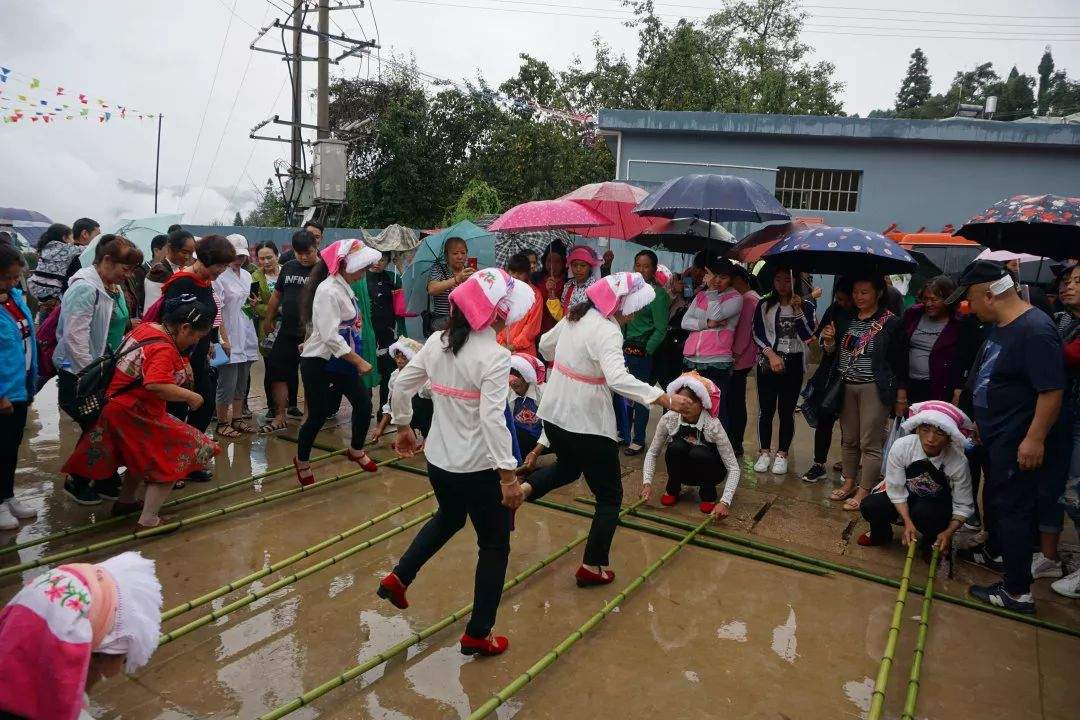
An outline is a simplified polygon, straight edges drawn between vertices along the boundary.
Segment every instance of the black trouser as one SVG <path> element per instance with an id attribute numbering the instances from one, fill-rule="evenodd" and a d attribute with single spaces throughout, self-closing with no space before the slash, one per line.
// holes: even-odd
<path id="1" fill-rule="evenodd" d="M 923 402 L 932 399 L 936 399 L 945 400 L 951 402 L 951 398 L 932 398 L 931 385 L 931 381 L 927 379 L 908 378 L 907 393 L 909 405 L 919 402 Z"/>
<path id="2" fill-rule="evenodd" d="M 533 435 L 523 428 L 515 427 L 519 449 L 523 458 L 531 452 L 535 448 L 538 443 L 538 437 Z"/>
<path id="3" fill-rule="evenodd" d="M 748 417 L 746 405 L 747 378 L 752 368 L 747 368 L 740 370 L 734 370 L 728 382 L 727 397 L 722 403 L 724 411 L 722 418 L 722 423 L 727 433 L 735 454 L 740 457 L 743 453 L 743 443 Z"/>
<path id="4" fill-rule="evenodd" d="M 433 417 L 433 401 L 429 398 L 423 398 L 417 395 L 412 398 L 412 406 L 413 414 L 410 426 L 415 429 L 420 431 L 425 438 L 429 435 Z"/>
<path id="5" fill-rule="evenodd" d="M 827 461 L 830 448 L 832 443 L 833 431 L 836 420 L 834 416 L 827 414 L 822 414 L 815 429 L 814 442 L 814 461 L 816 464 L 825 465 Z"/>
<path id="6" fill-rule="evenodd" d="M 264 368 L 263 385 L 266 402 L 266 411 L 268 419 L 272 419 L 276 415 L 272 388 L 272 384 L 269 367 L 266 361 L 266 357 L 264 354 L 263 359 Z"/>
<path id="7" fill-rule="evenodd" d="M 0 414 L 0 503 L 14 496 L 14 481 L 18 460 L 19 449 L 24 435 L 28 411 L 28 403 L 24 401 L 14 401 L 12 405 L 12 412 Z"/>
<path id="8" fill-rule="evenodd" d="M 759 368 L 757 374 L 757 388 L 760 412 L 758 427 L 760 448 L 765 449 L 773 448 L 771 444 L 773 423 L 773 415 L 779 412 L 779 434 L 777 447 L 778 451 L 787 453 L 795 433 L 794 411 L 802 388 L 803 373 L 802 354 L 785 355 L 785 367 L 781 373 L 765 372 Z"/>
<path id="9" fill-rule="evenodd" d="M 992 556 L 1002 556 L 1004 561 L 1004 584 L 1006 591 L 1015 596 L 1029 592 L 1032 581 L 1031 569 L 1032 557 L 1032 531 L 1036 523 L 1039 477 L 1038 471 L 1020 471 L 1017 462 L 1018 443 L 985 438 L 988 460 L 984 482 L 984 517 L 989 535 L 986 548 Z"/>
<path id="10" fill-rule="evenodd" d="M 312 446 L 328 415 L 333 395 L 343 396 L 348 399 L 352 407 L 351 425 L 352 431 L 350 445 L 353 450 L 363 449 L 371 418 L 371 392 L 363 386 L 359 374 L 331 374 L 326 372 L 327 359 L 315 357 L 301 359 L 300 368 L 303 380 L 308 412 L 308 416 L 298 432 L 298 460 L 309 461 Z M 336 391 L 331 393 L 331 383 Z"/>
<path id="11" fill-rule="evenodd" d="M 494 470 L 466 473 L 451 473 L 428 462 L 429 480 L 438 502 L 438 511 L 421 529 L 393 571 L 405 585 L 411 584 L 422 566 L 432 557 L 465 525 L 466 517 L 470 518 L 477 536 L 478 552 L 474 583 L 474 606 L 465 632 L 472 637 L 487 638 L 494 626 L 502 591 L 510 548 L 510 510 L 503 505 L 498 473 Z"/>
<path id="12" fill-rule="evenodd" d="M 396 364 L 393 358 L 388 351 L 383 354 L 377 356 L 377 368 L 381 378 L 379 392 L 379 400 L 377 417 L 381 420 L 384 413 L 382 409 L 387 403 L 389 396 L 389 385 L 390 375 L 396 368 Z"/>
<path id="13" fill-rule="evenodd" d="M 919 496 L 910 492 L 907 501 L 909 514 L 916 528 L 922 536 L 921 543 L 923 549 L 929 548 L 934 542 L 939 534 L 947 528 L 952 518 L 952 501 L 950 493 L 944 491 L 935 497 Z M 884 539 L 892 537 L 892 522 L 899 517 L 898 511 L 886 492 L 878 492 L 867 496 L 861 504 L 860 511 L 869 524 L 872 539 L 876 542 L 884 542 Z"/>
<path id="14" fill-rule="evenodd" d="M 568 485 L 584 474 L 586 482 L 596 499 L 596 506 L 584 554 L 584 564 L 592 566 L 608 566 L 611 543 L 616 529 L 623 496 L 620 465 L 615 441 L 607 437 L 569 432 L 551 423 L 546 423 L 545 428 L 551 450 L 557 457 L 556 462 L 533 473 L 528 480 L 533 489 L 528 500 L 536 500 L 552 490 Z"/>
<path id="15" fill-rule="evenodd" d="M 727 395 L 729 382 L 732 376 L 732 368 L 727 368 L 722 370 L 714 368 L 702 369 L 698 368 L 698 373 L 711 380 L 720 392 L 720 401 L 721 407 L 718 413 L 718 417 L 725 418 L 727 403 L 726 397 Z"/>
<path id="16" fill-rule="evenodd" d="M 678 497 L 683 485 L 699 486 L 700 501 L 715 503 L 717 499 L 717 485 L 726 475 L 726 469 L 714 445 L 703 443 L 692 444 L 680 437 L 675 437 L 669 444 L 665 452 L 665 461 L 668 477 L 665 493 Z"/>
<path id="17" fill-rule="evenodd" d="M 215 395 L 217 376 L 216 369 L 210 367 L 205 356 L 201 358 L 191 357 L 191 363 L 193 378 L 193 391 L 203 397 L 203 404 L 196 410 L 190 410 L 185 403 L 167 403 L 168 412 L 201 432 L 205 432 L 215 414 L 216 402 Z"/>

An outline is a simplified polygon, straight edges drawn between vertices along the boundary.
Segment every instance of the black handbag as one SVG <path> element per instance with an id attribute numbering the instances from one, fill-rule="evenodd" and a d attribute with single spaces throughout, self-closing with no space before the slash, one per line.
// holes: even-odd
<path id="1" fill-rule="evenodd" d="M 121 358 L 145 346 L 166 341 L 160 338 L 152 338 L 132 344 L 122 345 L 115 353 L 107 349 L 104 354 L 74 375 L 74 380 L 71 386 L 71 396 L 65 403 L 70 414 L 78 423 L 91 423 L 96 421 L 108 400 L 131 390 L 142 384 L 144 378 L 140 375 L 111 395 L 107 393 L 118 363 Z"/>

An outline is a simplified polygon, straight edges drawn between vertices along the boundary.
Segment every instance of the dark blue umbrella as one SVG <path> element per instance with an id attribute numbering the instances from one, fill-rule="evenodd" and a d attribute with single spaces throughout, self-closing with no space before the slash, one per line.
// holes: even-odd
<path id="1" fill-rule="evenodd" d="M 780 220 L 790 220 L 790 215 L 769 190 L 759 183 L 737 176 L 709 174 L 694 174 L 671 179 L 645 198 L 632 211 L 640 215 L 674 218 L 679 217 L 698 217 L 713 222 L 737 221 L 764 222 Z"/>
<path id="2" fill-rule="evenodd" d="M 918 265 L 910 253 L 891 240 L 877 233 L 849 227 L 823 227 L 819 226 L 801 230 L 780 241 L 763 255 L 762 259 L 777 266 L 794 268 L 809 273 L 841 275 L 880 274 L 911 274 Z"/>

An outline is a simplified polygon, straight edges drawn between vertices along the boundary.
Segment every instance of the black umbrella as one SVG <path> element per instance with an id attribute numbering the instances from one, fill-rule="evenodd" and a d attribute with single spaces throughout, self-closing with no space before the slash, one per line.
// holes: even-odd
<path id="1" fill-rule="evenodd" d="M 683 253 L 693 253 L 705 247 L 708 242 L 732 245 L 735 239 L 731 232 L 718 223 L 711 223 L 696 217 L 656 221 L 657 225 L 632 238 L 633 242 L 646 246 L 660 248 Z"/>
<path id="2" fill-rule="evenodd" d="M 1067 197 L 1047 194 L 1034 196 L 1016 195 L 996 203 L 985 212 L 969 219 L 955 234 L 974 241 L 993 250 L 1005 250 L 1059 259 L 1080 258 L 1080 197 Z"/>
<path id="3" fill-rule="evenodd" d="M 906 250 L 880 234 L 859 229 L 820 226 L 801 230 L 780 241 L 761 257 L 764 261 L 786 268 L 796 268 L 801 271 L 820 274 L 847 275 L 862 275 L 869 274 L 884 275 L 913 273 L 918 263 Z"/>

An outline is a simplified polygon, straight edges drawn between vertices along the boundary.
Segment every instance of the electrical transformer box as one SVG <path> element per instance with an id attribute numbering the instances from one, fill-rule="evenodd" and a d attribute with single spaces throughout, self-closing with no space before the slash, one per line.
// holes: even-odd
<path id="1" fill-rule="evenodd" d="M 312 176 L 314 184 L 314 196 L 316 201 L 340 203 L 345 201 L 346 183 L 346 142 L 334 139 L 322 139 L 314 142 L 314 161 L 312 167 Z"/>

